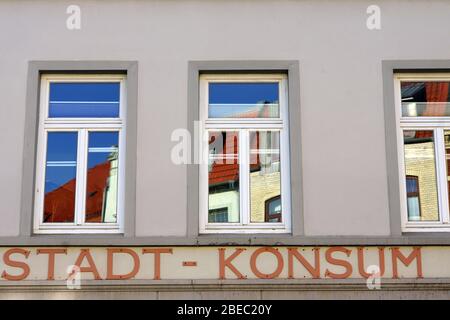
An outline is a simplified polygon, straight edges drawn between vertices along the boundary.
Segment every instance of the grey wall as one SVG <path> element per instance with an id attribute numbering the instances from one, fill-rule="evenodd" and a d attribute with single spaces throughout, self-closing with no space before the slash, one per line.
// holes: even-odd
<path id="1" fill-rule="evenodd" d="M 27 67 L 29 60 L 134 60 L 139 62 L 139 78 L 137 150 L 136 236 L 183 236 L 186 232 L 186 167 L 173 165 L 170 160 L 170 133 L 177 128 L 186 127 L 188 60 L 298 60 L 300 64 L 301 127 L 303 167 L 304 231 L 307 236 L 349 235 L 382 236 L 390 234 L 383 108 L 382 60 L 427 59 L 449 59 L 450 1 L 219 1 L 80 1 L 0 1 L 0 147 L 0 236 L 9 237 L 19 235 L 22 162 Z M 66 30 L 66 7 L 74 3 L 80 5 L 82 12 L 82 29 L 75 31 Z M 381 6 L 382 30 L 370 31 L 366 28 L 366 9 L 371 3 Z"/>

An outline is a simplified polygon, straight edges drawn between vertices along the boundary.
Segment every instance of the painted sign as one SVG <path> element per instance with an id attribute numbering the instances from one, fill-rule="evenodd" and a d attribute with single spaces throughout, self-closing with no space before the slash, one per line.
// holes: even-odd
<path id="1" fill-rule="evenodd" d="M 125 248 L 101 247 L 84 248 L 78 247 L 34 247 L 0 248 L 0 266 L 1 280 L 6 281 L 39 280 L 67 280 L 76 271 L 85 280 L 121 280 L 144 279 L 150 280 L 171 279 L 329 279 L 368 278 L 377 270 L 382 278 L 450 278 L 450 247 L 335 247 L 129 247 Z"/>

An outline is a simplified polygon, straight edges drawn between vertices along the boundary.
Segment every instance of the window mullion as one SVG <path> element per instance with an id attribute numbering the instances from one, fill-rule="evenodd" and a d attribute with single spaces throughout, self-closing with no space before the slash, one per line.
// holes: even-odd
<path id="1" fill-rule="evenodd" d="M 36 191 L 38 195 L 39 203 L 36 207 L 38 211 L 35 213 L 38 216 L 37 225 L 41 225 L 44 221 L 44 214 L 45 192 L 45 181 L 47 166 L 46 167 L 47 159 L 48 131 L 43 128 L 42 133 L 39 138 L 42 143 L 38 143 L 38 150 L 37 165 L 38 175 L 37 180 L 39 183 Z"/>
<path id="2" fill-rule="evenodd" d="M 446 157 L 444 137 L 444 129 L 440 128 L 435 130 L 435 136 L 436 160 L 438 188 L 439 201 L 440 213 L 441 218 L 439 219 L 444 223 L 449 223 L 449 213 L 448 194 L 446 162 Z"/>
<path id="3" fill-rule="evenodd" d="M 239 133 L 240 138 L 239 147 L 239 160 L 240 192 L 240 209 L 241 223 L 244 225 L 248 225 L 250 222 L 249 194 L 249 146 L 248 137 L 249 133 L 248 130 L 240 130 Z"/>
<path id="4" fill-rule="evenodd" d="M 88 129 L 82 129 L 78 131 L 79 136 L 78 143 L 78 149 L 77 172 L 76 197 L 75 218 L 75 222 L 78 226 L 84 224 L 85 220 L 85 209 L 86 191 L 87 169 L 87 161 L 88 133 Z"/>
<path id="5" fill-rule="evenodd" d="M 280 130 L 280 150 L 279 148 L 280 156 L 280 166 L 281 188 L 281 195 L 282 223 L 284 223 L 287 228 L 291 228 L 291 216 L 286 214 L 291 212 L 291 200 L 289 187 L 291 186 L 288 183 L 290 174 L 289 147 L 289 134 L 288 130 Z"/>

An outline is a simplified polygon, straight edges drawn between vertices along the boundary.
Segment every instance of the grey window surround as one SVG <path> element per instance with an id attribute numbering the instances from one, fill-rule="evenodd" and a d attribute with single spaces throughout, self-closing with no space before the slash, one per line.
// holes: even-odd
<path id="1" fill-rule="evenodd" d="M 40 239 L 42 235 L 33 235 L 34 191 L 36 171 L 36 156 L 39 116 L 39 93 L 41 75 L 47 73 L 80 74 L 92 73 L 99 74 L 127 74 L 127 128 L 126 133 L 127 147 L 125 177 L 125 211 L 124 234 L 110 235 L 111 238 L 133 237 L 135 233 L 136 160 L 137 126 L 137 91 L 138 63 L 134 61 L 30 61 L 28 65 L 26 108 L 22 174 L 21 212 L 20 221 L 20 237 L 29 237 Z M 68 235 L 55 235 L 55 238 L 64 238 Z"/>
<path id="2" fill-rule="evenodd" d="M 187 127 L 190 133 L 194 133 L 194 122 L 199 120 L 199 78 L 200 74 L 234 73 L 285 73 L 288 77 L 288 92 L 289 134 L 290 148 L 289 153 L 290 157 L 291 213 L 291 223 L 292 229 L 290 234 L 283 234 L 278 236 L 286 237 L 300 236 L 304 234 L 303 226 L 302 193 L 302 184 L 301 180 L 302 176 L 300 117 L 299 72 L 299 61 L 236 61 L 230 60 L 228 61 L 190 61 L 188 67 L 188 120 Z M 187 233 L 188 237 L 201 237 L 206 239 L 212 235 L 199 235 L 199 165 L 195 164 L 189 164 L 187 170 L 187 215 Z M 250 235 L 235 234 L 234 237 L 238 239 L 248 239 Z M 257 234 L 258 237 L 271 236 L 267 234 Z M 221 238 L 224 234 L 215 234 L 216 237 Z M 194 154 L 194 149 L 190 154 Z"/>
<path id="3" fill-rule="evenodd" d="M 398 237 L 407 239 L 412 243 L 422 243 L 426 239 L 433 240 L 434 244 L 450 244 L 450 232 L 422 232 L 418 233 L 408 232 L 402 232 L 400 202 L 400 188 L 398 176 L 399 166 L 397 139 L 397 128 L 398 124 L 396 119 L 395 112 L 394 81 L 394 74 L 399 73 L 429 73 L 450 72 L 450 60 L 383 60 L 382 65 L 385 128 L 386 159 L 389 202 L 390 223 L 391 237 Z"/>

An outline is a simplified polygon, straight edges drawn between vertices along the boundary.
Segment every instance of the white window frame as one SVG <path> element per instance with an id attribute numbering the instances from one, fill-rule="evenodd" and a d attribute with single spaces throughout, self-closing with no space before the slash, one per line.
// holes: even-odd
<path id="1" fill-rule="evenodd" d="M 115 234 L 124 232 L 124 201 L 126 138 L 126 75 L 120 74 L 46 74 L 41 76 L 40 91 L 39 125 L 37 151 L 35 196 L 34 213 L 34 226 L 33 230 L 35 234 Z M 117 204 L 117 223 L 93 223 L 85 222 L 85 212 L 87 173 L 88 135 L 90 131 L 119 131 L 118 185 Z M 75 214 L 73 223 L 43 223 L 46 157 L 48 132 L 71 132 L 78 132 L 76 185 L 75 198 Z M 115 118 L 49 118 L 49 94 L 50 84 L 58 82 L 120 82 L 120 94 L 119 117 Z"/>
<path id="2" fill-rule="evenodd" d="M 199 157 L 200 161 L 199 179 L 200 183 L 199 198 L 199 234 L 224 233 L 240 233 L 244 234 L 255 233 L 291 233 L 291 212 L 289 148 L 288 96 L 287 74 L 276 74 L 200 74 L 199 92 L 200 110 L 200 130 L 199 139 L 200 153 Z M 240 167 L 239 171 L 240 223 L 208 223 L 208 197 L 209 193 L 208 178 L 208 131 L 239 131 L 239 158 Z M 250 191 L 249 136 L 249 131 L 257 130 L 280 131 L 281 198 L 282 208 L 282 222 L 250 223 Z M 208 118 L 208 91 L 210 82 L 277 82 L 279 86 L 279 118 Z"/>
<path id="3" fill-rule="evenodd" d="M 395 110 L 397 126 L 397 144 L 399 164 L 400 198 L 400 204 L 402 228 L 402 232 L 450 232 L 450 219 L 448 193 L 444 130 L 450 130 L 450 117 L 403 117 L 401 106 L 401 82 L 410 81 L 450 81 L 450 73 L 400 73 L 394 75 L 394 84 Z M 406 179 L 404 152 L 404 143 L 403 130 L 433 130 L 435 153 L 435 162 L 437 186 L 439 221 L 408 221 L 407 202 Z"/>

